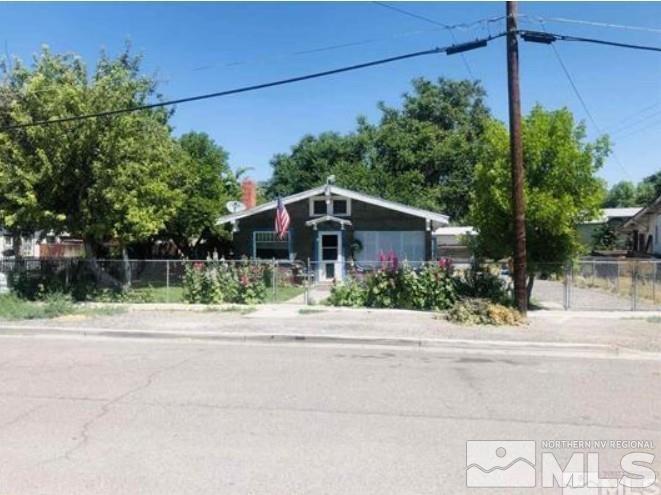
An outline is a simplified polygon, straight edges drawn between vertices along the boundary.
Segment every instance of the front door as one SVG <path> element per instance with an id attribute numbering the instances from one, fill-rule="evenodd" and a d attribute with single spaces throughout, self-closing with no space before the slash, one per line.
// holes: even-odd
<path id="1" fill-rule="evenodd" d="M 318 281 L 325 281 L 342 280 L 343 268 L 343 258 L 341 236 L 341 232 L 319 232 L 317 241 L 318 243 Z"/>

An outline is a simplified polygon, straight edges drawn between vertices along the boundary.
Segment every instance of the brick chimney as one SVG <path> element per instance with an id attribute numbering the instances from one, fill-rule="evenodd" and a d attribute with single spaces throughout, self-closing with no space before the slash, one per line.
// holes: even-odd
<path id="1" fill-rule="evenodd" d="M 248 210 L 249 209 L 255 207 L 257 199 L 256 192 L 256 185 L 255 181 L 249 178 L 247 178 L 242 181 L 241 185 L 242 193 L 242 202 Z"/>

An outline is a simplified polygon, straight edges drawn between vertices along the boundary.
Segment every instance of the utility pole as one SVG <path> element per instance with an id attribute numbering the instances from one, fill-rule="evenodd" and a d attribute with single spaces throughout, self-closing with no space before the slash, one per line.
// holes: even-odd
<path id="1" fill-rule="evenodd" d="M 527 312 L 526 261 L 525 210 L 525 198 L 524 194 L 525 174 L 523 163 L 523 152 L 521 130 L 521 108 L 519 78 L 519 64 L 517 30 L 517 1 L 506 1 L 507 25 L 507 55 L 508 77 L 509 111 L 512 192 L 512 201 L 514 225 L 514 248 L 513 273 L 515 301 L 518 309 L 524 316 Z"/>

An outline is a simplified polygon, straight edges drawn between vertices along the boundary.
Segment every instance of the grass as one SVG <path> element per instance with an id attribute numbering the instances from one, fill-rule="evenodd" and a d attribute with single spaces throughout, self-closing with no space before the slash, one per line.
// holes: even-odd
<path id="1" fill-rule="evenodd" d="M 0 319 L 16 320 L 25 319 L 38 319 L 53 318 L 68 315 L 99 316 L 107 316 L 117 314 L 124 311 L 124 309 L 115 307 L 92 308 L 86 307 L 81 307 L 74 304 L 70 297 L 60 293 L 47 295 L 44 301 L 39 302 L 22 299 L 12 294 L 8 294 L 0 295 Z"/>
<path id="2" fill-rule="evenodd" d="M 275 303 L 285 302 L 291 299 L 304 293 L 306 287 L 300 286 L 277 286 L 276 289 L 275 298 L 273 298 L 272 288 L 267 288 L 267 297 L 265 302 L 277 302 Z"/>

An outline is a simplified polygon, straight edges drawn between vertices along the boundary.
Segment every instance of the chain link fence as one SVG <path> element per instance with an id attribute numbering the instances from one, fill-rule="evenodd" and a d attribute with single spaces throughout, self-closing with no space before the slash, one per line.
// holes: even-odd
<path id="1" fill-rule="evenodd" d="M 308 304 L 319 302 L 327 297 L 333 284 L 351 278 L 360 280 L 383 265 L 383 260 L 354 262 L 259 260 L 94 260 L 70 259 L 42 259 L 0 260 L 0 293 L 14 292 L 23 297 L 35 299 L 48 292 L 64 292 L 81 301 L 180 303 L 191 302 L 293 303 Z M 532 306 L 553 309 L 607 311 L 612 310 L 661 310 L 661 260 L 620 260 L 586 259 L 565 265 L 548 265 L 536 270 L 531 296 Z M 507 265 L 502 264 L 501 276 L 507 283 L 512 284 Z M 402 261 L 417 269 L 430 262 L 416 261 Z M 456 270 L 468 269 L 469 264 L 453 262 Z"/>

